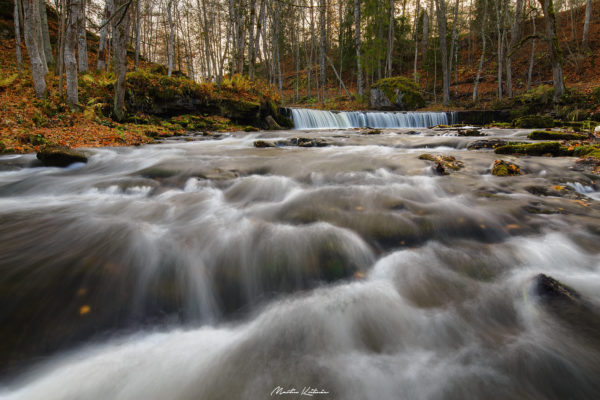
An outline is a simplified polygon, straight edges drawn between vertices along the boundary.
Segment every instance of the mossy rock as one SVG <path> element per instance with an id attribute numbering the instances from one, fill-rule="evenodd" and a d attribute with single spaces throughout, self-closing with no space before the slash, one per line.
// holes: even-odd
<path id="1" fill-rule="evenodd" d="M 414 110 L 425 106 L 425 101 L 421 94 L 417 85 L 412 79 L 400 76 L 382 79 L 371 86 L 371 107 L 378 109 L 383 109 Z"/>
<path id="2" fill-rule="evenodd" d="M 418 159 L 430 161 L 436 163 L 434 170 L 437 174 L 442 175 L 449 175 L 449 170 L 453 171 L 457 171 L 463 168 L 464 166 L 463 162 L 456 160 L 456 158 L 452 156 L 440 155 L 435 155 L 428 153 L 419 155 Z"/>
<path id="3" fill-rule="evenodd" d="M 521 175 L 520 167 L 518 165 L 501 160 L 495 160 L 491 170 L 491 174 L 495 176 L 512 176 Z"/>
<path id="4" fill-rule="evenodd" d="M 535 156 L 550 155 L 555 156 L 568 155 L 564 153 L 565 149 L 561 146 L 559 142 L 543 142 L 541 143 L 509 143 L 503 146 L 499 146 L 494 150 L 496 154 L 502 154 L 525 155 Z"/>
<path id="5" fill-rule="evenodd" d="M 574 148 L 573 153 L 572 155 L 578 157 L 584 157 L 582 156 L 592 157 L 600 159 L 600 146 L 598 145 L 586 145 L 582 146 L 578 146 Z"/>
<path id="6" fill-rule="evenodd" d="M 45 166 L 65 167 L 78 162 L 87 163 L 88 159 L 84 154 L 78 151 L 66 147 L 48 146 L 39 151 L 36 156 Z"/>
<path id="7" fill-rule="evenodd" d="M 530 115 L 528 116 L 524 116 L 517 119 L 513 121 L 513 125 L 518 128 L 551 128 L 555 126 L 553 118 L 551 117 L 536 115 Z"/>
<path id="8" fill-rule="evenodd" d="M 585 140 L 589 137 L 587 135 L 568 132 L 564 132 L 548 131 L 536 130 L 538 131 L 532 131 L 528 136 L 529 139 L 536 140 Z"/>
<path id="9" fill-rule="evenodd" d="M 167 75 L 168 73 L 168 68 L 160 64 L 156 64 L 151 67 L 150 72 L 154 74 Z"/>

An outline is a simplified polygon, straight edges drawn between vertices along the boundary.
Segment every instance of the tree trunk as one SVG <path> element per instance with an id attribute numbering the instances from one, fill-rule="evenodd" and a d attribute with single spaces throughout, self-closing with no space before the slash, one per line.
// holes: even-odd
<path id="1" fill-rule="evenodd" d="M 592 11 L 592 0 L 587 0 L 586 3 L 585 15 L 585 19 L 583 31 L 582 46 L 585 48 L 589 47 L 589 29 Z"/>
<path id="2" fill-rule="evenodd" d="M 325 98 L 326 72 L 326 62 L 325 64 L 326 52 L 326 0 L 320 0 L 320 72 L 321 94 L 321 102 L 324 106 Z"/>
<path id="3" fill-rule="evenodd" d="M 484 0 L 484 11 L 483 18 L 481 22 L 482 51 L 479 62 L 478 70 L 474 85 L 473 93 L 472 98 L 474 102 L 477 101 L 478 95 L 478 89 L 479 81 L 481 77 L 482 70 L 485 57 L 486 44 L 486 40 L 485 29 L 487 17 L 487 0 Z"/>
<path id="4" fill-rule="evenodd" d="M 418 23 L 420 11 L 420 2 L 421 1 L 417 0 L 416 7 L 414 27 L 415 31 L 414 39 L 415 43 L 414 64 L 413 68 L 414 72 L 414 79 L 415 83 L 418 83 L 418 74 L 417 70 L 418 62 L 418 45 L 419 41 L 418 34 L 419 34 L 418 29 Z"/>
<path id="5" fill-rule="evenodd" d="M 113 26 L 113 50 L 114 68 L 117 79 L 114 89 L 114 95 L 113 114 L 118 121 L 122 121 L 125 117 L 125 109 L 124 105 L 125 95 L 125 86 L 127 67 L 127 61 L 126 57 L 127 53 L 126 48 L 129 31 L 130 19 L 130 13 L 129 6 L 127 6 L 112 20 Z M 115 0 L 115 11 L 127 3 L 127 0 Z"/>
<path id="6" fill-rule="evenodd" d="M 41 27 L 39 21 L 39 0 L 23 0 L 22 5 L 23 5 L 24 27 L 24 37 L 30 61 L 35 92 L 37 98 L 44 98 L 46 94 L 46 84 L 45 79 L 46 69 L 42 58 L 40 52 L 41 47 L 39 41 L 41 37 Z"/>
<path id="7" fill-rule="evenodd" d="M 502 85 L 503 79 L 503 62 L 504 58 L 503 51 L 503 33 L 504 21 L 501 19 L 503 15 L 502 5 L 505 0 L 496 0 L 496 5 L 495 9 L 496 13 L 497 53 L 497 96 L 500 101 L 503 97 L 503 89 Z"/>
<path id="8" fill-rule="evenodd" d="M 77 21 L 77 44 L 78 66 L 80 73 L 84 73 L 88 72 L 88 57 L 87 50 L 86 27 L 86 19 L 85 15 L 86 11 L 86 0 L 78 0 L 80 3 L 79 7 L 79 11 Z"/>
<path id="9" fill-rule="evenodd" d="M 363 83 L 361 63 L 361 30 L 360 23 L 361 25 L 360 4 L 360 0 L 354 0 L 354 6 L 355 28 L 355 44 L 356 48 L 357 70 L 357 82 L 358 96 L 361 97 L 363 96 Z"/>
<path id="10" fill-rule="evenodd" d="M 449 72 L 450 77 L 453 69 L 453 60 L 457 38 L 458 20 L 459 0 L 456 0 L 455 4 L 455 8 L 453 26 L 453 30 L 451 40 L 450 52 L 449 57 L 449 66 L 448 68 Z"/>
<path id="11" fill-rule="evenodd" d="M 256 16 L 256 0 L 250 0 L 250 7 L 249 26 L 248 30 L 249 38 L 249 44 L 248 51 L 250 60 L 248 73 L 251 80 L 254 80 L 255 71 L 253 63 L 254 62 L 253 58 L 254 44 L 254 28 Z"/>
<path id="12" fill-rule="evenodd" d="M 389 5 L 390 9 L 389 14 L 388 40 L 388 44 L 386 64 L 386 76 L 391 78 L 392 74 L 393 47 L 394 37 L 394 24 L 395 20 L 394 17 L 395 5 L 394 0 L 389 0 Z"/>
<path id="13" fill-rule="evenodd" d="M 80 0 L 68 0 L 68 15 L 66 25 L 64 48 L 64 62 L 66 75 L 67 97 L 67 104 L 71 107 L 77 107 L 78 101 L 78 76 L 76 56 L 77 36 L 77 20 L 78 20 Z"/>
<path id="14" fill-rule="evenodd" d="M 45 0 L 41 0 L 39 5 L 40 9 L 41 29 L 43 40 L 43 46 L 45 58 L 48 66 L 54 66 L 54 59 L 51 45 L 48 25 L 46 3 L 45 5 Z"/>
<path id="15" fill-rule="evenodd" d="M 99 43 L 96 69 L 99 71 L 104 70 L 106 57 L 107 37 L 109 26 L 107 22 L 110 18 L 112 14 L 113 10 L 113 0 L 106 0 L 103 15 L 102 23 L 102 27 L 100 31 L 100 36 Z"/>
<path id="16" fill-rule="evenodd" d="M 556 31 L 556 17 L 553 0 L 538 0 L 542 6 L 545 18 L 546 41 L 548 46 L 553 75 L 554 87 L 554 101 L 556 102 L 564 95 L 565 89 L 562 67 L 562 55 Z"/>
<path id="17" fill-rule="evenodd" d="M 448 106 L 450 102 L 450 77 L 448 61 L 448 53 L 446 36 L 447 34 L 447 26 L 446 7 L 445 0 L 435 0 L 437 16 L 440 50 L 442 69 L 443 91 L 443 102 L 444 106 Z"/>
<path id="18" fill-rule="evenodd" d="M 429 33 L 429 16 L 427 11 L 424 11 L 423 14 L 422 22 L 423 26 L 422 39 L 421 47 L 422 57 L 422 63 L 425 63 L 427 54 L 428 47 Z"/>
<path id="19" fill-rule="evenodd" d="M 167 6 L 167 10 L 169 29 L 169 35 L 167 52 L 168 58 L 168 74 L 169 78 L 172 74 L 173 68 L 173 62 L 174 40 L 174 24 L 172 16 L 172 12 L 173 0 L 168 0 Z"/>
<path id="20" fill-rule="evenodd" d="M 507 94 L 509 98 L 513 97 L 512 71 L 511 64 L 512 53 L 515 49 L 520 39 L 521 12 L 522 10 L 522 0 L 517 0 L 516 2 L 514 19 L 511 31 L 511 39 L 508 50 L 508 55 L 506 61 L 506 74 Z"/>
<path id="21" fill-rule="evenodd" d="M 535 52 L 536 40 L 532 39 L 531 53 L 530 54 L 529 65 L 527 79 L 527 85 L 526 90 L 529 90 L 531 85 L 533 69 L 534 64 Z M 536 33 L 536 29 L 535 18 L 532 14 L 531 18 L 533 30 L 533 35 L 537 34 Z"/>
<path id="22" fill-rule="evenodd" d="M 21 71 L 22 65 L 21 41 L 20 26 L 20 11 L 19 6 L 20 2 L 19 0 L 15 0 L 14 5 L 14 9 L 13 13 L 15 33 L 15 43 L 17 62 L 19 72 Z"/>
<path id="23" fill-rule="evenodd" d="M 134 65 L 134 69 L 137 70 L 139 61 L 140 53 L 141 42 L 140 31 L 140 20 L 141 22 L 140 13 L 140 4 L 141 0 L 136 0 L 136 9 L 135 32 L 135 52 Z"/>

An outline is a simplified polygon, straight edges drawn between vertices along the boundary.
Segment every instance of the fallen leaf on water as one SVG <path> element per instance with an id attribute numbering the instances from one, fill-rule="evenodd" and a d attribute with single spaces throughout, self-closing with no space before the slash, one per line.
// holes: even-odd
<path id="1" fill-rule="evenodd" d="M 88 314 L 91 310 L 91 307 L 88 305 L 84 305 L 80 307 L 79 312 L 80 315 L 84 315 Z"/>

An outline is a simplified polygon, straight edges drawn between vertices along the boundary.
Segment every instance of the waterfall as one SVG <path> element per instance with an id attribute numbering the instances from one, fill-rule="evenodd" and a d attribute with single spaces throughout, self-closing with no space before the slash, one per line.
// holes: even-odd
<path id="1" fill-rule="evenodd" d="M 455 117 L 455 112 L 388 112 L 354 111 L 350 112 L 338 111 L 328 111 L 307 109 L 291 108 L 291 115 L 296 129 L 320 129 L 353 128 L 367 127 L 374 128 L 425 128 L 443 124 L 445 125 L 454 123 Z"/>

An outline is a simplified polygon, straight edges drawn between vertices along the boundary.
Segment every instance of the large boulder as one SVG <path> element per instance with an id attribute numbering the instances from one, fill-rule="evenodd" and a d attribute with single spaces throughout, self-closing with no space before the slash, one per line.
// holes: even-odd
<path id="1" fill-rule="evenodd" d="M 83 153 L 66 147 L 50 146 L 41 149 L 37 154 L 37 158 L 46 166 L 61 167 L 65 167 L 78 162 L 87 163 L 88 159 Z"/>
<path id="2" fill-rule="evenodd" d="M 425 102 L 416 83 L 405 77 L 398 76 L 389 78 L 382 79 L 371 86 L 371 93 L 370 104 L 371 108 L 381 110 L 414 110 L 425 106 Z"/>

